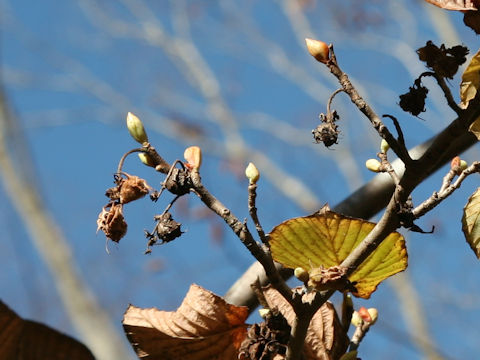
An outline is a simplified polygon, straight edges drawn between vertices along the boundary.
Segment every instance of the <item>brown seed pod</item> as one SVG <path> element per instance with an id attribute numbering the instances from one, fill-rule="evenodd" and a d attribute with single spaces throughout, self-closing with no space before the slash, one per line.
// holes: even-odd
<path id="1" fill-rule="evenodd" d="M 127 230 L 127 224 L 124 219 L 123 214 L 123 208 L 122 204 L 114 203 L 110 203 L 103 207 L 101 212 L 98 217 L 97 222 L 97 233 L 99 229 L 105 233 L 106 237 L 110 239 L 115 242 L 119 242 L 122 237 L 126 234 Z"/>
<path id="2" fill-rule="evenodd" d="M 120 203 L 125 204 L 143 197 L 150 192 L 151 188 L 146 182 L 145 180 L 136 176 L 127 175 L 127 178 L 121 180 L 118 186 L 119 192 L 119 197 Z"/>

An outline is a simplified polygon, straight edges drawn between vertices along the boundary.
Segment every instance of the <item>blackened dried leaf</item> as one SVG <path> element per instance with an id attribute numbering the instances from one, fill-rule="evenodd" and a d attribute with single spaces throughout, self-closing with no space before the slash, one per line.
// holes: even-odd
<path id="1" fill-rule="evenodd" d="M 432 68 L 435 64 L 436 60 L 442 56 L 442 51 L 431 41 L 427 41 L 426 46 L 418 49 L 417 51 L 418 57 L 419 55 L 419 60 L 426 63 L 428 67 Z"/>
<path id="2" fill-rule="evenodd" d="M 419 48 L 417 51 L 419 58 L 422 61 L 439 76 L 452 79 L 458 69 L 458 67 L 466 61 L 466 55 L 468 54 L 468 50 L 466 47 L 458 45 L 451 48 L 447 48 L 442 44 L 439 49 L 432 41 L 428 41 L 425 47 Z"/>
<path id="3" fill-rule="evenodd" d="M 480 34 L 480 13 L 477 11 L 468 11 L 464 13 L 464 18 L 463 20 L 465 25 L 471 28 L 476 34 Z"/>
<path id="4" fill-rule="evenodd" d="M 164 242 L 169 242 L 173 240 L 178 237 L 180 237 L 182 233 L 181 228 L 181 224 L 174 220 L 169 212 L 166 212 L 165 214 L 154 217 L 157 221 L 157 224 L 155 230 L 156 233 L 160 239 Z"/>
<path id="5" fill-rule="evenodd" d="M 176 195 L 183 195 L 188 193 L 192 185 L 191 182 L 190 174 L 182 169 L 175 168 L 165 182 L 165 187 L 172 193 Z"/>
<path id="6" fill-rule="evenodd" d="M 418 116 L 420 113 L 425 111 L 425 100 L 428 93 L 428 89 L 423 86 L 418 84 L 414 84 L 414 86 L 409 88 L 409 92 L 402 95 L 400 95 L 400 100 L 399 104 L 401 108 L 405 111 L 410 113 L 415 116 Z"/>
<path id="7" fill-rule="evenodd" d="M 448 54 L 452 55 L 456 60 L 457 64 L 461 65 L 466 62 L 466 57 L 469 53 L 469 49 L 466 47 L 461 45 L 457 45 L 450 48 L 446 50 Z"/>

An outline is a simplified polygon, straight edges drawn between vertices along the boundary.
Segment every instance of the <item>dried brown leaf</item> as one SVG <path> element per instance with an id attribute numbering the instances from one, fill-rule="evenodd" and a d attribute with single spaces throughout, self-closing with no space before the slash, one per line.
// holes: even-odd
<path id="1" fill-rule="evenodd" d="M 325 302 L 313 317 L 306 335 L 304 353 L 306 360 L 331 360 L 338 359 L 346 352 L 349 341 L 348 337 L 343 329 L 334 307 L 331 302 Z M 291 326 L 296 315 L 290 305 L 276 290 L 271 287 L 267 287 L 264 291 L 265 298 L 271 308 L 276 307 L 283 315 Z"/>
<path id="2" fill-rule="evenodd" d="M 462 219 L 462 229 L 464 233 L 466 239 L 468 243 L 474 252 L 476 256 L 480 259 L 480 188 L 477 189 L 470 197 L 464 209 L 464 213 Z"/>
<path id="3" fill-rule="evenodd" d="M 476 3 L 476 1 L 472 0 L 424 0 L 441 8 L 448 10 L 455 10 L 459 11 L 470 10 L 477 10 Z"/>
<path id="4" fill-rule="evenodd" d="M 102 210 L 97 219 L 97 233 L 100 229 L 105 233 L 106 237 L 112 240 L 112 241 L 119 242 L 120 240 L 126 233 L 128 225 L 125 221 L 123 214 L 123 205 L 111 202 L 103 207 Z"/>
<path id="5" fill-rule="evenodd" d="M 59 332 L 45 325 L 32 321 L 24 320 L 0 301 L 0 359 L 18 359 L 31 360 L 38 359 L 61 360 L 94 360 L 92 353 L 84 345 L 70 337 Z"/>
<path id="6" fill-rule="evenodd" d="M 179 308 L 173 312 L 161 311 L 155 308 L 143 309 L 130 305 L 124 316 L 123 323 L 124 329 L 130 342 L 141 359 L 174 360 L 178 359 L 189 360 L 227 360 L 236 359 L 238 350 L 246 334 L 246 326 L 245 321 L 248 315 L 248 308 L 235 306 L 227 303 L 220 297 L 197 285 L 192 285 Z"/>

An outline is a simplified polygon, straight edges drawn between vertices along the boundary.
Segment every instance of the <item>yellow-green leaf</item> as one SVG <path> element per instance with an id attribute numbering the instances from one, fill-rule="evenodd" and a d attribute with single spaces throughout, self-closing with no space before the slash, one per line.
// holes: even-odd
<path id="1" fill-rule="evenodd" d="M 375 224 L 364 220 L 347 217 L 327 210 L 322 214 L 314 214 L 309 216 L 290 219 L 275 227 L 270 234 L 270 245 L 274 260 L 289 268 L 301 267 L 309 271 L 319 267 L 328 268 L 340 264 L 367 235 L 374 228 Z M 380 282 L 392 275 L 406 269 L 408 258 L 404 239 L 398 232 L 392 232 L 379 246 L 349 277 L 349 281 L 356 282 L 357 292 L 353 294 L 358 297 L 369 298 L 371 293 L 375 290 Z"/>
<path id="2" fill-rule="evenodd" d="M 468 243 L 478 258 L 480 258 L 480 188 L 478 188 L 472 195 L 469 199 L 464 209 L 464 213 L 462 219 L 462 229 L 464 233 L 466 239 Z"/>
<path id="3" fill-rule="evenodd" d="M 462 76 L 462 81 L 460 85 L 460 93 L 461 103 L 462 107 L 467 107 L 470 100 L 471 100 L 475 97 L 480 86 L 480 50 L 472 58 L 469 64 L 465 70 Z"/>

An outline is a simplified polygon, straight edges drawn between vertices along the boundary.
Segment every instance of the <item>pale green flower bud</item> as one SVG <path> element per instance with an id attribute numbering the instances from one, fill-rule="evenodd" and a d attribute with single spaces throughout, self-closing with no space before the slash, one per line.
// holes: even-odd
<path id="1" fill-rule="evenodd" d="M 270 312 L 270 309 L 263 308 L 258 310 L 260 316 L 264 319 L 265 319 Z"/>
<path id="2" fill-rule="evenodd" d="M 250 162 L 247 167 L 245 171 L 245 174 L 246 176 L 249 180 L 250 184 L 254 184 L 259 180 L 260 176 L 260 174 L 258 170 L 255 165 L 251 162 Z"/>
<path id="3" fill-rule="evenodd" d="M 390 148 L 389 144 L 388 143 L 385 139 L 382 139 L 380 149 L 381 147 L 381 152 L 383 153 L 387 153 L 387 152 Z"/>
<path id="4" fill-rule="evenodd" d="M 144 143 L 148 143 L 148 137 L 144 128 L 143 124 L 139 118 L 137 116 L 130 112 L 128 112 L 126 120 L 127 124 L 127 127 L 130 134 L 137 142 L 143 145 Z"/>
<path id="5" fill-rule="evenodd" d="M 298 267 L 294 269 L 294 273 L 295 277 L 304 283 L 308 282 L 309 278 L 309 274 L 305 269 L 301 267 Z"/>
<path id="6" fill-rule="evenodd" d="M 351 322 L 352 325 L 356 327 L 358 327 L 362 325 L 363 324 L 363 320 L 358 311 L 354 311 L 352 315 Z"/>
<path id="7" fill-rule="evenodd" d="M 137 154 L 141 162 L 147 166 L 154 167 L 156 166 L 155 162 L 153 160 L 150 155 L 144 152 L 141 152 Z"/>
<path id="8" fill-rule="evenodd" d="M 373 172 L 377 172 L 376 173 L 380 172 L 381 167 L 381 163 L 376 159 L 368 159 L 365 164 L 367 169 Z"/>
<path id="9" fill-rule="evenodd" d="M 371 322 L 372 326 L 376 321 L 378 317 L 378 310 L 375 308 L 368 308 L 368 310 L 367 310 L 371 318 L 370 324 Z"/>

